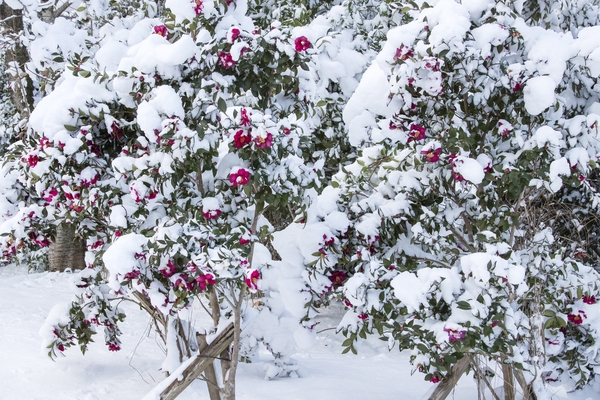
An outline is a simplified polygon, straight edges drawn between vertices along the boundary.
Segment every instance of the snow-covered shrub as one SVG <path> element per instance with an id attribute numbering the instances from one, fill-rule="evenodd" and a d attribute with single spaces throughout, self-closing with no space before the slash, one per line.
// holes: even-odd
<path id="1" fill-rule="evenodd" d="M 332 185 L 322 193 L 308 237 L 315 238 L 303 253 L 312 266 L 307 276 L 315 301 L 340 295 L 349 309 L 339 326 L 349 337 L 346 351 L 354 351 L 354 342 L 374 331 L 390 342 L 413 352 L 412 362 L 431 382 L 438 382 L 462 358 L 474 353 L 528 372 L 526 381 L 538 384 L 543 378 L 569 380 L 580 388 L 593 377 L 600 359 L 596 357 L 598 276 L 592 266 L 599 260 L 592 254 L 581 252 L 589 243 L 574 229 L 559 237 L 564 217 L 554 214 L 558 203 L 567 207 L 574 228 L 581 216 L 597 213 L 598 199 L 592 180 L 598 154 L 598 73 L 596 26 L 580 30 L 577 36 L 530 25 L 502 3 L 441 1 L 417 10 L 414 21 L 390 30 L 385 45 L 362 79 L 343 112 L 351 144 L 360 151 L 357 160 L 334 176 Z"/>
<path id="2" fill-rule="evenodd" d="M 267 378 L 295 374 L 294 361 L 289 358 L 296 342 L 306 347 L 314 336 L 310 321 L 302 321 L 304 305 L 310 298 L 299 268 L 281 260 L 270 242 L 274 227 L 280 228 L 303 216 L 316 192 L 321 190 L 326 151 L 337 144 L 319 139 L 341 131 L 341 104 L 352 94 L 369 58 L 375 56 L 348 30 L 339 29 L 329 17 L 318 17 L 310 27 L 290 27 L 270 18 L 266 25 L 248 11 L 246 1 L 226 2 L 169 0 L 163 17 L 120 12 L 109 18 L 105 10 L 78 8 L 82 28 L 88 17 L 97 24 L 94 32 L 72 31 L 86 38 L 84 50 L 54 56 L 53 63 L 64 63 L 66 69 L 31 114 L 29 136 L 13 147 L 20 181 L 30 192 L 11 222 L 9 243 L 30 241 L 43 247 L 51 242 L 55 225 L 70 224 L 87 243 L 86 268 L 76 277 L 77 298 L 71 305 L 68 318 L 56 311 L 46 325 L 46 344 L 52 357 L 78 344 L 84 352 L 95 334 L 103 330 L 108 350 L 119 351 L 120 322 L 125 317 L 116 304 L 124 298 L 138 302 L 156 316 L 159 334 L 166 343 L 167 357 L 161 369 L 171 373 L 196 350 L 195 330 L 211 332 L 234 321 L 236 330 L 229 373 L 224 376 L 224 396 L 232 396 L 237 359 L 254 360 L 262 346 L 274 355 L 266 371 Z M 194 326 L 191 309 L 202 301 L 213 320 L 208 326 Z M 54 25 L 45 26 L 47 43 L 52 43 Z M 327 69 L 333 65 L 341 69 L 334 73 Z"/>

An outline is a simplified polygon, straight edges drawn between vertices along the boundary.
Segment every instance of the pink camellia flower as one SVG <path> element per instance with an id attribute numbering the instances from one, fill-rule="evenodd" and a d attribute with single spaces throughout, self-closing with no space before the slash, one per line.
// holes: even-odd
<path id="1" fill-rule="evenodd" d="M 108 342 L 110 343 L 107 343 L 109 350 L 110 351 L 116 351 L 114 352 L 121 350 L 120 346 L 116 343 Z"/>
<path id="2" fill-rule="evenodd" d="M 203 2 L 200 0 L 194 0 L 194 11 L 196 15 L 198 15 L 202 13 L 203 7 Z"/>
<path id="3" fill-rule="evenodd" d="M 298 53 L 299 52 L 305 51 L 311 47 L 311 43 L 305 36 L 301 36 L 295 39 L 295 49 Z"/>
<path id="4" fill-rule="evenodd" d="M 158 26 L 154 26 L 153 30 L 155 34 L 157 34 L 163 37 L 166 37 L 168 33 L 168 30 L 166 26 L 164 25 L 156 25 Z"/>
<path id="5" fill-rule="evenodd" d="M 214 210 L 202 211 L 202 215 L 203 214 L 205 218 L 210 219 L 216 219 L 220 216 L 221 212 L 221 210 L 217 209 Z"/>
<path id="6" fill-rule="evenodd" d="M 430 377 L 430 382 L 433 383 L 438 383 L 440 382 L 440 378 L 436 375 L 432 375 L 431 379 Z"/>
<path id="7" fill-rule="evenodd" d="M 125 274 L 124 277 L 125 280 L 131 280 L 139 278 L 141 272 L 138 270 L 134 270 Z"/>
<path id="8" fill-rule="evenodd" d="M 231 68 L 235 65 L 235 61 L 233 59 L 231 54 L 227 52 L 221 52 L 219 55 L 219 61 L 221 65 L 225 68 Z"/>
<path id="9" fill-rule="evenodd" d="M 77 213 L 78 213 L 82 212 L 84 208 L 83 205 L 78 205 L 72 204 L 68 206 L 70 207 L 69 208 Z"/>
<path id="10" fill-rule="evenodd" d="M 252 240 L 241 237 L 239 240 L 240 245 L 245 245 L 250 243 L 251 241 Z"/>
<path id="11" fill-rule="evenodd" d="M 242 108 L 241 112 L 240 121 L 240 125 L 243 126 L 249 126 L 251 125 L 251 121 L 247 111 L 246 108 Z"/>
<path id="12" fill-rule="evenodd" d="M 232 27 L 229 32 L 229 36 L 228 41 L 229 43 L 233 43 L 240 35 L 241 33 L 240 29 L 235 27 Z"/>
<path id="13" fill-rule="evenodd" d="M 164 268 L 158 270 L 163 276 L 164 278 L 168 278 L 172 276 L 176 271 L 176 267 L 173 261 L 169 260 Z"/>
<path id="14" fill-rule="evenodd" d="M 444 331 L 448 333 L 449 338 L 449 342 L 453 343 L 461 340 L 465 338 L 466 334 L 466 331 L 462 330 L 458 330 L 449 328 L 444 328 Z"/>
<path id="15" fill-rule="evenodd" d="M 440 70 L 441 64 L 440 60 L 434 57 L 426 57 L 422 60 L 424 68 L 435 72 Z"/>
<path id="16" fill-rule="evenodd" d="M 342 271 L 333 271 L 329 277 L 329 279 L 333 284 L 334 287 L 338 287 L 345 281 L 347 277 L 345 273 Z"/>
<path id="17" fill-rule="evenodd" d="M 237 171 L 238 172 L 232 173 L 231 173 L 229 177 L 229 181 L 233 184 L 233 187 L 237 187 L 239 185 L 245 185 L 249 183 L 250 177 L 250 172 L 242 168 Z"/>
<path id="18" fill-rule="evenodd" d="M 257 270 L 253 270 L 248 274 L 247 272 L 247 278 L 246 276 L 245 282 L 248 287 L 251 291 L 255 291 L 258 290 L 258 282 L 260 279 L 260 272 Z"/>
<path id="19" fill-rule="evenodd" d="M 62 352 L 66 351 L 65 350 L 65 348 L 63 344 L 61 343 L 57 345 L 57 349 Z"/>
<path id="20" fill-rule="evenodd" d="M 216 281 L 213 275 L 209 274 L 202 274 L 204 275 L 199 275 L 196 279 L 196 281 L 200 290 L 202 291 L 206 290 L 208 284 L 209 285 L 213 285 L 217 282 Z"/>
<path id="21" fill-rule="evenodd" d="M 568 321 L 576 325 L 578 325 L 582 324 L 583 320 L 583 319 L 582 315 L 574 314 L 568 314 Z"/>
<path id="22" fill-rule="evenodd" d="M 441 152 L 441 148 L 436 148 L 438 149 L 433 149 L 425 150 L 421 151 L 421 154 L 425 155 L 425 158 L 427 162 L 435 162 L 439 161 L 440 156 Z"/>
<path id="23" fill-rule="evenodd" d="M 368 316 L 366 313 L 362 313 L 358 315 L 358 318 L 364 321 L 365 320 L 369 317 Z"/>
<path id="24" fill-rule="evenodd" d="M 396 52 L 394 58 L 393 58 L 395 62 L 401 61 L 405 61 L 406 59 L 414 57 L 414 50 L 411 48 L 406 46 L 402 46 L 398 48 L 397 47 Z"/>
<path id="25" fill-rule="evenodd" d="M 258 136 L 254 139 L 256 145 L 258 149 L 271 148 L 273 139 L 272 134 L 267 132 L 267 136 L 266 137 Z"/>
<path id="26" fill-rule="evenodd" d="M 285 135 L 289 135 L 291 132 L 292 131 L 288 128 L 283 128 L 283 132 Z"/>
<path id="27" fill-rule="evenodd" d="M 594 296 L 590 296 L 584 295 L 583 298 L 583 302 L 587 304 L 595 304 L 596 302 L 596 298 Z"/>
<path id="28" fill-rule="evenodd" d="M 39 160 L 38 156 L 36 155 L 29 155 L 27 161 L 30 167 L 32 167 L 32 168 L 36 166 Z"/>
<path id="29" fill-rule="evenodd" d="M 425 138 L 425 128 L 417 124 L 411 124 L 409 133 L 409 137 L 408 142 L 412 141 L 413 140 L 421 140 Z"/>
<path id="30" fill-rule="evenodd" d="M 234 144 L 236 148 L 241 148 L 250 143 L 251 139 L 251 134 L 247 131 L 240 129 L 234 135 Z"/>

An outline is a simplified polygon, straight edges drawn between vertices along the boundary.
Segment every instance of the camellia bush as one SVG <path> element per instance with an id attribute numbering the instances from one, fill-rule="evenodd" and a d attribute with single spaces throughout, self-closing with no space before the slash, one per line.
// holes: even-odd
<path id="1" fill-rule="evenodd" d="M 374 333 L 410 354 L 413 365 L 429 381 L 451 383 L 470 367 L 481 384 L 487 383 L 485 362 L 501 365 L 505 397 L 514 398 L 515 378 L 525 398 L 534 398 L 547 382 L 559 381 L 571 388 L 582 388 L 597 378 L 598 315 L 598 190 L 600 35 L 596 3 L 476 2 L 435 1 L 399 3 L 355 0 L 344 2 L 281 2 L 170 0 L 163 2 L 79 2 L 51 14 L 41 5 L 28 2 L 27 45 L 32 57 L 28 69 L 36 103 L 24 135 L 15 139 L 4 155 L 1 238 L 4 259 L 18 259 L 24 252 L 48 247 L 65 227 L 86 243 L 85 269 L 75 276 L 76 300 L 54 308 L 42 331 L 51 358 L 76 345 L 84 351 L 99 332 L 110 351 L 120 351 L 120 324 L 126 316 L 117 303 L 131 299 L 152 315 L 167 354 L 161 370 L 172 375 L 198 351 L 197 335 L 215 335 L 234 323 L 234 344 L 220 356 L 221 378 L 208 377 L 208 382 L 222 382 L 216 397 L 233 399 L 237 362 L 258 360 L 259 349 L 272 353 L 265 365 L 265 378 L 296 375 L 297 365 L 291 357 L 297 346 L 309 347 L 316 336 L 316 312 L 336 300 L 347 308 L 338 328 L 347 336 L 344 352 L 357 352 L 359 341 Z M 10 115 L 9 97 L 2 92 L 2 112 Z M 203 325 L 192 317 L 197 310 L 207 313 Z"/>
<path id="2" fill-rule="evenodd" d="M 102 332 L 109 351 L 120 351 L 120 324 L 126 316 L 117 304 L 125 299 L 135 301 L 155 318 L 158 335 L 164 342 L 167 355 L 161 369 L 169 375 L 197 351 L 196 332 L 216 334 L 233 322 L 235 335 L 232 347 L 221 356 L 221 380 L 221 398 L 235 398 L 235 371 L 239 360 L 253 361 L 262 347 L 270 351 L 273 359 L 265 365 L 266 378 L 296 374 L 297 364 L 288 355 L 314 341 L 313 321 L 304 318 L 304 306 L 310 297 L 300 269 L 285 262 L 270 242 L 273 229 L 303 219 L 316 193 L 322 191 L 327 156 L 343 157 L 333 137 L 341 135 L 341 105 L 350 97 L 373 53 L 357 38 L 341 17 L 347 7 L 317 18 L 309 27 L 286 26 L 274 19 L 263 25 L 244 1 L 214 2 L 166 1 L 163 16 L 150 2 L 137 12 L 133 3 L 119 10 L 80 5 L 76 22 L 61 21 L 82 44 L 69 52 L 57 53 L 43 39 L 57 79 L 31 113 L 28 136 L 11 148 L 13 178 L 23 189 L 19 211 L 4 224 L 7 257 L 29 246 L 47 247 L 55 238 L 56 227 L 67 226 L 86 242 L 86 268 L 76 277 L 77 299 L 70 304 L 55 307 L 42 330 L 49 354 L 53 359 L 75 345 L 84 352 L 95 335 Z M 204 309 L 209 316 L 207 326 L 193 325 L 193 309 Z M 97 37 L 79 27 L 77 21 L 93 23 Z M 49 34 L 57 26 L 39 24 L 38 30 Z M 335 73 L 318 73 L 326 65 L 341 69 Z M 39 67 L 51 62 L 41 58 L 33 58 Z"/>
<path id="3" fill-rule="evenodd" d="M 540 18 L 524 20 L 512 5 L 499 2 L 460 4 L 451 0 L 412 8 L 413 21 L 389 31 L 387 41 L 343 111 L 350 142 L 360 152 L 357 161 L 338 172 L 319 199 L 309 237 L 319 237 L 304 248 L 314 305 L 339 297 L 349 309 L 338 327 L 348 336 L 345 351 L 356 352 L 355 343 L 373 332 L 402 349 L 411 349 L 413 366 L 435 384 L 450 375 L 455 380 L 470 364 L 481 381 L 485 381 L 484 363 L 495 361 L 502 367 L 506 396 L 514 395 L 513 375 L 527 398 L 543 391 L 543 382 L 556 381 L 578 389 L 592 381 L 597 374 L 598 294 L 594 235 L 598 202 L 597 174 L 599 105 L 598 92 L 597 26 L 581 27 L 575 39 L 571 33 L 534 26 Z"/>

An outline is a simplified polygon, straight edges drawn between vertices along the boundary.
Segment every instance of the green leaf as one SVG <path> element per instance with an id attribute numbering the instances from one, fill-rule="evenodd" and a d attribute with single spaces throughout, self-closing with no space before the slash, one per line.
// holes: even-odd
<path id="1" fill-rule="evenodd" d="M 78 127 L 70 125 L 64 125 L 65 129 L 72 132 L 78 130 Z"/>
<path id="2" fill-rule="evenodd" d="M 220 97 L 217 103 L 217 107 L 221 112 L 225 113 L 227 109 L 227 105 L 224 99 Z"/>
<path id="3" fill-rule="evenodd" d="M 543 315 L 547 317 L 554 317 L 556 316 L 556 312 L 552 310 L 546 309 L 545 311 L 544 309 Z"/>
<path id="4" fill-rule="evenodd" d="M 471 310 L 471 305 L 466 301 L 460 301 L 458 302 L 457 303 L 457 307 L 462 310 Z"/>

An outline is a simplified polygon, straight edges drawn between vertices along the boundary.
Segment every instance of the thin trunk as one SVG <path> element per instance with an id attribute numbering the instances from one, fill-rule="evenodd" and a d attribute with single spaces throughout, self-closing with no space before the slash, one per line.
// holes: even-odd
<path id="1" fill-rule="evenodd" d="M 502 366 L 504 392 L 505 400 L 515 400 L 515 385 L 513 372 L 514 368 L 512 365 L 503 363 Z"/>
<path id="2" fill-rule="evenodd" d="M 533 385 L 526 382 L 526 380 L 523 375 L 522 371 L 518 370 L 519 369 L 514 369 L 514 375 L 523 392 L 523 400 L 538 400 L 533 389 Z"/>
<path id="3" fill-rule="evenodd" d="M 210 400 L 221 400 L 220 392 L 216 373 L 213 362 L 211 365 L 207 366 L 204 372 L 205 379 L 207 383 Z M 197 334 L 197 340 L 200 354 L 203 354 L 208 346 L 206 339 L 206 335 Z"/>
<path id="4" fill-rule="evenodd" d="M 241 309 L 245 298 L 246 286 L 242 286 L 239 294 L 239 298 L 235 300 L 234 315 L 234 335 L 231 353 L 231 357 L 227 374 L 224 378 L 224 386 L 222 390 L 222 400 L 235 400 L 235 388 L 237 367 L 239 363 L 239 356 L 241 333 Z"/>
<path id="5" fill-rule="evenodd" d="M 63 224 L 57 227 L 55 241 L 50 245 L 49 254 L 49 266 L 48 270 L 52 272 L 57 271 L 65 271 L 66 269 L 77 270 L 81 270 L 85 268 L 85 243 L 81 239 L 76 237 L 74 226 Z"/>
<path id="6" fill-rule="evenodd" d="M 23 16 L 23 11 L 12 9 L 5 1 L 0 4 L 0 19 L 6 35 L 12 39 L 12 45 L 7 48 L 5 54 L 5 60 L 10 78 L 11 95 L 13 102 L 22 118 L 27 117 L 33 107 L 33 85 L 31 80 L 25 71 L 25 65 L 30 59 L 27 49 L 20 41 L 24 31 Z"/>
<path id="7" fill-rule="evenodd" d="M 459 360 L 452 368 L 449 374 L 439 383 L 437 387 L 428 400 L 443 400 L 447 398 L 447 397 L 454 388 L 460 378 L 465 372 L 469 366 L 470 362 L 469 357 L 465 355 L 464 357 Z"/>

